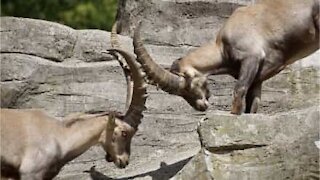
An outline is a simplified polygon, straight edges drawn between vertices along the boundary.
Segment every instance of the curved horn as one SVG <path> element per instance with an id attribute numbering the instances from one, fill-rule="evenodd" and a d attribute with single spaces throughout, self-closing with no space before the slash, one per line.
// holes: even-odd
<path id="1" fill-rule="evenodd" d="M 117 21 L 113 24 L 111 32 L 111 44 L 112 48 L 120 48 L 120 44 L 118 40 L 117 33 L 117 29 L 118 23 Z"/>
<path id="2" fill-rule="evenodd" d="M 134 51 L 137 56 L 137 61 L 140 63 L 147 74 L 149 79 L 154 82 L 158 84 L 161 88 L 163 90 L 171 94 L 175 94 L 178 95 L 180 94 L 180 90 L 184 89 L 186 85 L 186 81 L 184 78 L 170 72 L 166 70 L 152 60 L 151 56 L 149 55 L 142 42 L 140 38 L 140 29 L 141 25 L 139 24 L 134 33 L 133 43 L 134 47 Z"/>
<path id="3" fill-rule="evenodd" d="M 116 116 L 115 112 L 110 112 L 109 116 L 108 114 L 107 124 L 108 132 L 112 134 L 116 126 L 115 121 L 115 116 Z"/>
<path id="4" fill-rule="evenodd" d="M 128 110 L 129 106 L 131 102 L 133 90 L 133 83 L 131 79 L 130 72 L 130 70 L 124 59 L 118 53 L 114 52 L 113 55 L 115 56 L 119 63 L 122 68 L 123 72 L 124 73 L 127 85 L 127 90 L 126 101 L 125 110 Z M 111 47 L 121 49 L 117 34 L 117 29 L 118 23 L 117 21 L 113 24 L 111 34 Z"/>
<path id="5" fill-rule="evenodd" d="M 130 105 L 124 117 L 124 121 L 125 121 L 132 126 L 132 127 L 137 128 L 140 123 L 143 116 L 142 112 L 146 109 L 145 104 L 147 96 L 147 94 L 146 89 L 147 85 L 144 80 L 145 73 L 141 70 L 139 64 L 135 62 L 134 57 L 130 54 L 122 50 L 118 49 L 110 49 L 107 51 L 113 52 L 117 52 L 121 54 L 124 58 L 128 64 L 131 71 L 131 73 L 133 81 L 133 93 Z"/>

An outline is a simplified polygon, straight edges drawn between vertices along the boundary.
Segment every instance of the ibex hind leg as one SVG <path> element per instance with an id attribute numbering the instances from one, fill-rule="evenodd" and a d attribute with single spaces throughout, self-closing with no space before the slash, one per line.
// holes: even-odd
<path id="1" fill-rule="evenodd" d="M 262 82 L 257 82 L 259 83 L 253 83 L 249 89 L 246 96 L 246 106 L 245 113 L 257 113 L 259 105 L 261 100 L 261 96 Z"/>
<path id="2" fill-rule="evenodd" d="M 234 114 L 238 114 L 238 115 L 244 112 L 246 105 L 246 98 L 247 92 L 249 88 L 252 84 L 257 74 L 261 60 L 261 58 L 254 57 L 250 57 L 245 59 L 241 62 L 241 66 L 238 80 L 235 86 L 233 96 L 232 108 L 231 113 Z"/>
<path id="3" fill-rule="evenodd" d="M 44 180 L 43 173 L 29 173 L 25 174 L 21 174 L 21 176 L 20 180 Z"/>

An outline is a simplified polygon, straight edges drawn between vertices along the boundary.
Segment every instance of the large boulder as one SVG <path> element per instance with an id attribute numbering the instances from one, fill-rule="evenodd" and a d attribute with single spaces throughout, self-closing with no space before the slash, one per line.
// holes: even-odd
<path id="1" fill-rule="evenodd" d="M 118 27 L 121 34 L 126 35 L 133 35 L 133 31 L 139 21 L 143 24 L 142 31 L 142 37 L 144 37 L 148 43 L 161 45 L 182 46 L 198 46 L 214 38 L 216 33 L 223 23 L 237 7 L 251 4 L 255 0 L 240 0 L 236 1 L 232 0 L 221 0 L 217 1 L 207 0 L 155 0 L 146 1 L 140 0 L 136 1 L 126 0 L 120 0 L 119 5 L 117 19 L 120 22 Z"/>
<path id="2" fill-rule="evenodd" d="M 1 17 L 1 44 L 0 53 L 15 53 L 26 54 L 47 59 L 56 62 L 62 62 L 69 59 L 75 59 L 85 61 L 111 61 L 113 58 L 109 55 L 101 53 L 103 51 L 107 48 L 110 48 L 110 33 L 97 30 L 92 30 L 88 32 L 85 30 L 80 30 L 78 31 L 66 26 L 57 23 L 25 18 L 5 17 Z"/>
<path id="3" fill-rule="evenodd" d="M 275 115 L 267 115 L 261 114 L 236 116 L 220 112 L 208 113 L 198 127 L 200 139 L 203 149 L 184 168 L 172 179 L 208 179 L 231 180 L 258 179 L 317 179 L 320 177 L 319 172 L 319 147 L 316 146 L 319 139 L 319 124 L 320 114 L 319 104 L 314 106 L 300 110 L 292 110 L 288 112 L 279 113 Z"/>
<path id="4" fill-rule="evenodd" d="M 121 69 L 117 68 L 117 64 L 112 65 L 104 63 L 98 65 L 92 64 L 80 65 L 82 64 L 63 64 L 50 61 L 34 56 L 23 54 L 3 53 L 1 56 L 1 97 L 2 107 L 21 108 L 44 108 L 54 115 L 59 116 L 63 116 L 71 112 L 84 111 L 102 111 L 108 109 L 120 110 L 124 107 L 126 90 L 125 86 L 124 77 L 120 76 L 113 77 L 111 72 L 119 71 L 119 76 L 121 73 Z M 118 101 L 113 101 L 114 98 Z"/>
<path id="5" fill-rule="evenodd" d="M 1 19 L 1 53 L 15 53 L 28 54 L 36 56 L 41 57 L 55 61 L 62 61 L 67 58 L 72 56 L 74 45 L 77 39 L 76 35 L 73 29 L 62 25 L 57 23 L 47 23 L 46 21 L 21 18 L 6 17 Z"/>

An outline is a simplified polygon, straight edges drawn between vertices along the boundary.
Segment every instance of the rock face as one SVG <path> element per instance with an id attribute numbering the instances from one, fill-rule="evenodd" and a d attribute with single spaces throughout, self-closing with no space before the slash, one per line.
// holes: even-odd
<path id="1" fill-rule="evenodd" d="M 261 171 L 265 168 L 271 173 L 279 174 L 279 169 L 284 168 L 283 177 L 297 177 L 303 165 L 307 168 L 306 172 L 313 173 L 312 161 L 317 150 L 312 146 L 314 134 L 319 125 L 313 120 L 317 117 L 319 101 L 319 62 L 316 54 L 287 68 L 279 74 L 264 83 L 261 104 L 258 115 L 229 116 L 233 88 L 235 80 L 228 76 L 214 76 L 209 79 L 211 94 L 209 110 L 205 113 L 196 112 L 182 98 L 164 93 L 152 86 L 148 87 L 147 111 L 137 134 L 133 139 L 130 165 L 125 169 L 117 169 L 113 164 L 105 162 L 103 149 L 94 147 L 65 166 L 56 179 L 154 179 L 165 180 L 173 177 L 177 179 L 189 179 L 232 178 L 239 173 L 239 177 L 254 177 L 258 173 L 267 180 L 269 176 Z M 124 110 L 126 95 L 126 83 L 120 67 L 113 57 L 103 52 L 110 47 L 110 33 L 98 30 L 76 30 L 56 23 L 24 18 L 1 17 L 1 107 L 14 108 L 42 108 L 54 116 L 61 117 L 73 112 L 94 112 L 108 110 Z M 176 58 L 180 57 L 190 50 L 212 39 L 216 31 L 236 7 L 254 2 L 247 0 L 238 1 L 222 0 L 217 1 L 203 0 L 167 0 L 135 1 L 119 0 L 118 20 L 120 21 L 119 32 L 124 35 L 131 35 L 137 20 L 143 20 L 142 34 L 149 52 L 161 65 L 168 67 Z M 133 53 L 132 40 L 129 36 L 119 36 L 121 47 Z M 289 162 L 295 163 L 296 156 L 302 163 L 295 168 Z M 206 119 L 199 124 L 200 140 L 197 131 L 198 122 L 202 119 Z M 223 128 L 235 131 L 227 131 L 223 135 Z M 269 142 L 267 137 L 277 137 Z M 253 136 L 255 132 L 260 136 Z"/>
<path id="2" fill-rule="evenodd" d="M 217 179 L 221 180 L 252 179 L 319 179 L 319 150 L 315 144 L 319 139 L 319 119 L 320 113 L 318 105 L 301 110 L 285 112 L 270 116 L 261 114 L 251 115 L 235 116 L 220 112 L 208 113 L 205 120 L 201 122 L 198 128 L 201 144 L 204 149 L 197 155 L 173 179 Z M 193 168 L 198 165 L 200 168 Z M 212 175 L 207 178 L 208 174 Z"/>
<path id="3" fill-rule="evenodd" d="M 74 111 L 102 110 L 111 107 L 120 108 L 123 104 L 110 102 L 100 96 L 106 97 L 106 95 L 113 96 L 113 94 L 108 92 L 108 88 L 113 87 L 122 90 L 120 82 L 116 85 L 108 87 L 113 80 L 108 72 L 117 71 L 107 62 L 113 60 L 111 56 L 100 52 L 110 48 L 109 33 L 101 31 L 93 31 L 87 35 L 86 31 L 76 31 L 68 27 L 55 23 L 49 23 L 45 21 L 19 18 L 6 17 L 2 18 L 1 35 L 1 93 L 1 107 L 7 107 L 26 108 L 30 107 L 37 108 L 47 108 L 53 115 L 61 116 Z M 91 87 L 94 82 L 95 88 Z M 99 64 L 98 60 L 103 62 Z M 120 100 L 126 101 L 120 97 Z M 112 106 L 107 107 L 108 104 Z"/>
<path id="4" fill-rule="evenodd" d="M 141 21 L 143 25 L 141 33 L 148 43 L 176 46 L 198 46 L 214 38 L 216 33 L 222 24 L 237 7 L 253 3 L 256 0 L 221 0 L 217 1 L 207 0 L 155 0 L 146 1 L 140 0 L 136 1 L 124 0 L 119 0 L 118 19 L 120 22 L 119 27 L 121 34 L 133 36 L 133 31 L 136 24 Z"/>

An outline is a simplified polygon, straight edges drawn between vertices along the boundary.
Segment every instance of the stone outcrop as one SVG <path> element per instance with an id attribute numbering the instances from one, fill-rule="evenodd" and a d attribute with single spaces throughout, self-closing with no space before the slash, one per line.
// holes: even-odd
<path id="1" fill-rule="evenodd" d="M 251 4 L 256 0 L 220 0 L 216 1 L 208 0 L 153 0 L 147 1 L 139 0 L 141 1 L 120 0 L 119 3 L 118 14 L 117 19 L 120 21 L 119 28 L 121 34 L 132 36 L 134 28 L 138 22 L 142 22 L 143 25 L 141 30 L 141 34 L 148 43 L 169 46 L 198 46 L 214 38 L 216 33 L 223 23 L 237 7 Z"/>
<path id="2" fill-rule="evenodd" d="M 258 115 L 229 116 L 233 88 L 235 80 L 228 76 L 212 76 L 209 80 L 211 94 L 209 110 L 205 113 L 196 112 L 182 98 L 164 93 L 152 86 L 148 87 L 147 111 L 138 132 L 132 141 L 132 153 L 130 165 L 125 169 L 117 169 L 113 164 L 104 162 L 104 152 L 96 146 L 65 166 L 56 179 L 162 179 L 207 179 L 220 177 L 219 173 L 231 175 L 220 176 L 224 178 L 233 177 L 238 173 L 244 178 L 251 177 L 266 168 L 277 173 L 276 165 L 286 168 L 284 177 L 297 177 L 290 172 L 300 173 L 300 166 L 296 169 L 291 167 L 289 162 L 298 162 L 291 159 L 297 157 L 308 169 L 313 171 L 313 166 L 307 162 L 316 149 L 312 146 L 313 137 L 305 136 L 310 129 L 310 135 L 314 134 L 318 124 L 310 127 L 317 117 L 319 102 L 319 68 L 318 53 L 301 61 L 297 62 L 263 84 L 262 101 Z M 72 112 L 94 112 L 108 110 L 123 110 L 126 96 L 126 83 L 120 67 L 113 57 L 103 52 L 110 46 L 110 33 L 99 30 L 76 30 L 57 23 L 24 18 L 1 17 L 1 83 L 1 107 L 16 108 L 41 108 L 60 118 Z M 233 1 L 229 0 L 212 1 L 208 0 L 165 0 L 137 1 L 119 0 L 119 19 L 120 45 L 126 50 L 133 53 L 132 41 L 130 37 L 137 21 L 142 20 L 142 36 L 150 53 L 161 65 L 168 67 L 176 58 L 180 57 L 190 50 L 212 39 L 216 31 L 236 7 L 252 3 L 254 0 Z M 280 163 L 264 167 L 256 159 L 260 158 L 266 163 L 272 160 Z M 259 132 L 257 137 L 246 131 L 254 126 Z M 200 140 L 197 132 L 198 122 L 202 119 L 206 119 L 199 124 Z M 231 147 L 228 152 L 217 153 L 226 147 Z M 278 138 L 267 142 L 269 136 Z M 264 152 L 269 153 L 267 157 L 260 157 Z M 223 133 L 223 128 L 234 130 Z M 292 147 L 299 142 L 301 147 Z M 223 139 L 227 134 L 229 139 Z M 309 118 L 301 119 L 304 115 Z M 287 139 L 290 143 L 284 144 Z M 252 144 L 257 145 L 250 148 Z"/>
<path id="3" fill-rule="evenodd" d="M 281 113 L 272 116 L 263 114 L 235 116 L 221 112 L 207 113 L 206 118 L 200 124 L 198 128 L 200 139 L 203 149 L 184 168 L 172 179 L 214 179 L 225 180 L 248 179 L 319 179 L 319 150 L 315 144 L 319 139 L 319 126 L 320 110 L 318 105 L 313 107 Z"/>

